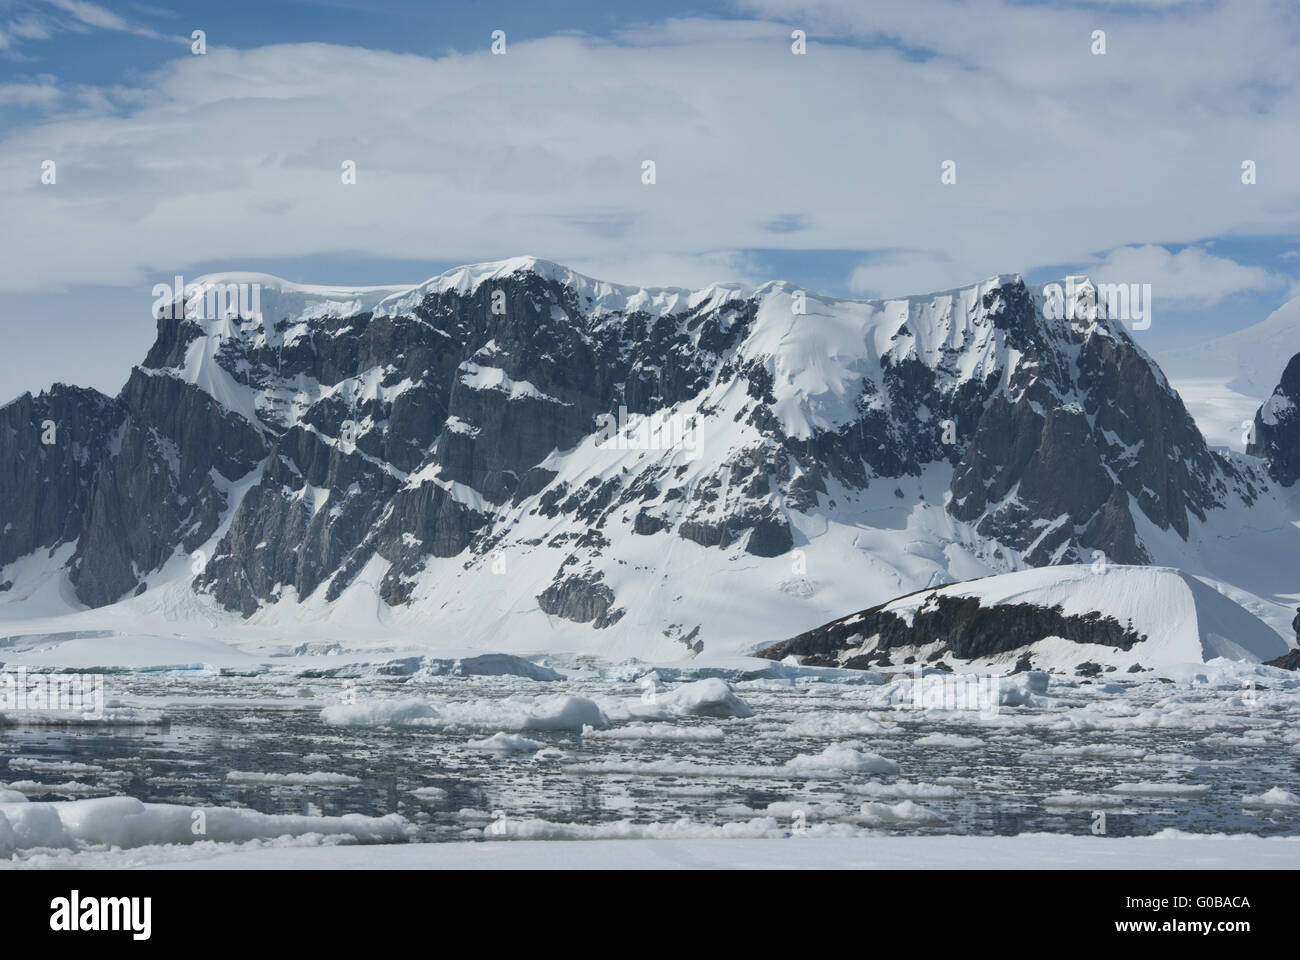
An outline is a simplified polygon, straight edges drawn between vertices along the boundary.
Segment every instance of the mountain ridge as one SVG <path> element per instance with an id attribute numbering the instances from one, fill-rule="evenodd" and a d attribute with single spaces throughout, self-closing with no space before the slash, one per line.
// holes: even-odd
<path id="1" fill-rule="evenodd" d="M 806 625 L 863 605 L 849 581 L 869 582 L 872 595 L 1043 564 L 1087 560 L 1096 549 L 1115 562 L 1149 562 L 1169 535 L 1184 542 L 1214 514 L 1248 508 L 1270 489 L 1255 460 L 1212 455 L 1154 360 L 1114 321 L 1051 319 L 1018 274 L 998 275 L 965 288 L 896 300 L 842 300 L 774 281 L 755 287 L 716 284 L 699 291 L 607 284 L 533 257 L 451 269 L 414 287 L 328 287 L 282 283 L 262 291 L 262 317 L 157 318 L 158 339 L 109 409 L 115 433 L 92 444 L 97 464 L 89 490 L 54 497 L 84 515 L 67 575 L 81 602 L 98 607 L 156 589 L 196 591 L 200 604 L 237 613 L 248 622 L 324 617 L 373 602 L 379 623 L 418 610 L 464 634 L 513 629 L 574 644 L 688 652 L 738 648 L 762 618 L 700 593 L 698 578 Z M 696 443 L 656 450 L 646 424 L 657 417 Z M 68 540 L 44 530 L 21 541 L 50 549 Z M 237 273 L 208 275 L 206 284 L 262 282 Z M 13 489 L 37 481 L 19 469 Z"/>

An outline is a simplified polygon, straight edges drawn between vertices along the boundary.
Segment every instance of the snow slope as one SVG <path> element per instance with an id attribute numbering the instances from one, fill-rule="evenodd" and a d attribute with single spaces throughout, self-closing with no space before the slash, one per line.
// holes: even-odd
<path id="1" fill-rule="evenodd" d="M 1241 395 L 1263 398 L 1269 395 L 1277 384 L 1288 360 L 1300 350 L 1300 296 L 1286 302 L 1261 322 L 1227 335 L 1190 347 L 1162 352 L 1158 358 L 1166 373 L 1175 384 L 1183 380 L 1214 380 Z"/>
<path id="2" fill-rule="evenodd" d="M 1300 296 L 1285 303 L 1261 322 L 1236 332 L 1194 346 L 1161 352 L 1157 358 L 1211 446 L 1243 450 L 1243 421 L 1251 421 L 1259 407 L 1273 392 L 1289 359 L 1300 351 Z"/>

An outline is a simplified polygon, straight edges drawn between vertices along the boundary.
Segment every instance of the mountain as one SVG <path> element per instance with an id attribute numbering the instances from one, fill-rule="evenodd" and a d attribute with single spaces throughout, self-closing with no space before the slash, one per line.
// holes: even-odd
<path id="1" fill-rule="evenodd" d="M 1292 486 L 1300 477 L 1300 351 L 1289 360 L 1277 387 L 1256 413 L 1254 420 L 1254 441 L 1248 448 L 1248 452 L 1267 460 L 1269 476 L 1284 486 Z"/>
<path id="2" fill-rule="evenodd" d="M 259 274 L 226 274 L 199 281 L 255 296 L 159 300 L 156 341 L 116 399 L 63 387 L 0 409 L 4 547 L 0 619 L 19 620 L 37 610 L 103 608 L 156 623 L 203 622 L 265 635 L 414 636 L 432 644 L 666 656 L 745 649 L 912 589 L 1102 555 L 1113 564 L 1171 563 L 1209 577 L 1276 627 L 1298 586 L 1276 560 L 1298 544 L 1293 514 L 1255 458 L 1214 455 L 1158 367 L 1117 321 L 1060 319 L 1018 276 L 998 276 L 967 288 L 892 301 L 837 300 L 781 283 L 650 289 L 606 283 L 529 256 L 456 269 L 411 288 L 306 287 Z M 1244 516 L 1265 539 L 1247 546 L 1239 538 Z M 43 419 L 59 423 L 56 443 L 39 443 Z"/>
<path id="3" fill-rule="evenodd" d="M 1194 346 L 1159 352 L 1158 359 L 1162 368 L 1173 383 L 1203 434 L 1213 447 L 1243 451 L 1247 445 L 1245 427 L 1276 384 L 1288 357 L 1300 350 L 1300 296 L 1284 304 L 1263 321 L 1241 330 Z"/>
<path id="4" fill-rule="evenodd" d="M 842 618 L 765 649 L 760 655 L 773 659 L 796 655 L 804 664 L 858 668 L 909 661 L 932 663 L 949 659 L 1037 669 L 1141 669 L 1225 657 L 1258 662 L 1285 655 L 1290 647 L 1275 631 L 1228 598 L 1193 577 L 1171 568 L 1098 565 L 1057 566 L 1017 572 L 916 592 Z"/>
<path id="5" fill-rule="evenodd" d="M 1288 357 L 1300 351 L 1300 297 L 1295 297 L 1282 305 L 1262 321 L 1238 331 L 1193 346 L 1163 352 L 1160 356 L 1162 366 L 1173 380 L 1212 380 L 1239 394 L 1257 397 L 1267 396 L 1277 382 Z"/>

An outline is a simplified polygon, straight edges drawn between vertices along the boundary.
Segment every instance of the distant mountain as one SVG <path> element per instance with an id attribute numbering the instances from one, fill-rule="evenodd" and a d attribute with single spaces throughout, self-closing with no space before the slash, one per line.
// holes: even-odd
<path id="1" fill-rule="evenodd" d="M 121 608 L 161 619 L 368 627 L 429 636 L 430 643 L 655 655 L 741 650 L 909 590 L 1041 565 L 1090 561 L 1098 551 L 1113 563 L 1221 564 L 1205 571 L 1257 595 L 1260 608 L 1284 610 L 1285 576 L 1261 548 L 1235 555 L 1242 516 L 1261 517 L 1280 556 L 1296 538 L 1258 460 L 1213 455 L 1164 375 L 1118 321 L 1053 319 L 1040 294 L 1011 274 L 953 291 L 890 301 L 844 301 L 777 283 L 650 290 L 601 282 L 543 259 L 522 258 L 460 268 L 411 288 L 308 287 L 253 273 L 205 277 L 201 282 L 258 292 L 214 311 L 160 297 L 155 344 L 116 398 L 65 387 L 0 408 L 0 562 L 0 617 L 14 619 L 36 603 Z M 43 421 L 57 423 L 55 443 L 41 443 Z"/>
<path id="2" fill-rule="evenodd" d="M 1261 322 L 1232 333 L 1194 346 L 1160 353 L 1160 361 L 1167 374 L 1174 380 L 1216 380 L 1238 394 L 1259 398 L 1267 396 L 1276 384 L 1289 357 L 1300 351 L 1300 296 L 1285 303 Z"/>
<path id="3" fill-rule="evenodd" d="M 1300 478 L 1300 351 L 1290 358 L 1279 383 L 1254 417 L 1254 441 L 1248 448 L 1248 452 L 1266 460 L 1270 476 L 1283 486 L 1290 487 Z"/>
<path id="4" fill-rule="evenodd" d="M 1285 655 L 1290 647 L 1274 630 L 1223 595 L 1193 577 L 1171 568 L 1098 565 L 1059 566 L 1013 573 L 916 592 L 839 619 L 765 649 L 760 655 L 777 660 L 794 654 L 806 664 L 857 668 L 913 662 L 976 661 L 1007 667 L 1074 670 L 1139 669 L 1225 657 L 1258 662 Z"/>

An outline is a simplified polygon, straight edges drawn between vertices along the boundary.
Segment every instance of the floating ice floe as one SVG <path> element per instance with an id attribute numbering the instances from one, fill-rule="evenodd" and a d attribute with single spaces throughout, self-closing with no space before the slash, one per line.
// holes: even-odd
<path id="1" fill-rule="evenodd" d="M 1258 795 L 1246 795 L 1242 802 L 1244 807 L 1253 808 L 1265 808 L 1274 809 L 1300 806 L 1300 796 L 1279 787 L 1275 787 Z"/>
<path id="2" fill-rule="evenodd" d="M 595 701 L 584 697 L 557 694 L 537 697 L 514 696 L 500 699 L 486 698 L 469 701 L 449 701 L 436 704 L 419 700 L 370 700 L 352 704 L 336 704 L 322 709 L 321 720 L 330 726 L 361 727 L 401 726 L 473 731 L 582 730 L 584 726 L 604 729 L 610 722 Z"/>
<path id="3" fill-rule="evenodd" d="M 613 665 L 596 668 L 601 679 L 622 682 L 636 682 L 651 671 L 666 683 L 715 678 L 734 683 L 768 680 L 797 680 L 814 683 L 825 682 L 858 685 L 875 685 L 884 683 L 883 677 L 877 672 L 841 668 L 804 666 L 791 656 L 778 662 L 756 657 L 732 656 L 732 657 L 698 658 L 689 662 L 651 663 L 632 658 Z"/>
<path id="4" fill-rule="evenodd" d="M 64 711 L 24 710 L 12 710 L 0 713 L 0 726 L 110 727 L 161 726 L 167 723 L 163 714 L 157 711 L 120 707 L 110 707 L 99 713 L 80 713 Z"/>
<path id="5" fill-rule="evenodd" d="M 780 731 L 784 736 L 803 738 L 829 738 L 849 736 L 865 736 L 884 734 L 897 730 L 897 725 L 884 723 L 864 714 L 839 711 L 832 713 L 801 716 L 781 725 Z"/>
<path id="6" fill-rule="evenodd" d="M 814 755 L 800 754 L 786 763 L 785 768 L 788 772 L 827 774 L 844 772 L 897 774 L 899 770 L 898 764 L 876 754 L 861 752 L 848 744 L 832 744 L 819 753 Z"/>
<path id="7" fill-rule="evenodd" d="M 711 678 L 670 686 L 662 683 L 655 672 L 642 678 L 644 690 L 640 697 L 619 697 L 598 695 L 594 698 L 610 722 L 669 720 L 684 717 L 705 717 L 719 719 L 753 717 L 755 712 L 748 703 L 736 695 L 728 683 L 718 678 Z"/>
<path id="8" fill-rule="evenodd" d="M 1194 796 L 1209 793 L 1210 785 L 1200 784 L 1191 784 L 1171 782 L 1135 782 L 1118 784 L 1108 788 L 1110 793 L 1114 793 L 1137 796 Z"/>
<path id="9" fill-rule="evenodd" d="M 583 727 L 582 736 L 586 738 L 635 741 L 640 740 L 650 740 L 692 742 L 714 742 L 722 740 L 725 734 L 721 727 L 701 725 L 687 726 L 670 723 L 633 723 L 600 731 L 590 727 Z"/>
<path id="10" fill-rule="evenodd" d="M 659 694 L 659 700 L 668 709 L 680 716 L 696 716 L 720 718 L 737 717 L 744 718 L 754 716 L 754 711 L 747 703 L 735 695 L 729 685 L 719 678 L 708 678 L 677 686 L 664 693 Z"/>
<path id="11" fill-rule="evenodd" d="M 538 664 L 519 656 L 501 653 L 467 653 L 457 656 L 414 656 L 378 662 L 352 662 L 335 667 L 304 671 L 301 676 L 361 679 L 378 679 L 397 676 L 408 677 L 417 682 L 440 677 L 516 677 L 539 681 L 560 681 L 564 676 L 553 669 Z"/>
<path id="12" fill-rule="evenodd" d="M 69 781 L 61 783 L 46 783 L 27 780 L 11 782 L 5 786 L 8 792 L 22 796 L 51 794 L 60 796 L 73 797 L 105 792 L 109 792 L 104 788 L 78 781 Z"/>
<path id="13" fill-rule="evenodd" d="M 941 822 L 944 818 L 908 799 L 894 804 L 875 802 L 864 802 L 861 807 L 859 817 L 863 821 L 869 824 L 900 823 L 904 822 L 921 823 Z"/>
<path id="14" fill-rule="evenodd" d="M 850 784 L 842 787 L 848 792 L 880 799 L 944 799 L 957 796 L 958 792 L 954 786 L 922 783 L 899 782 L 888 784 L 872 781 L 865 784 Z"/>
<path id="15" fill-rule="evenodd" d="M 529 753 L 541 750 L 545 745 L 540 742 L 517 735 L 498 732 L 482 740 L 472 740 L 466 743 L 466 748 L 503 753 Z"/>
<path id="16" fill-rule="evenodd" d="M 934 733 L 919 738 L 914 742 L 919 746 L 936 746 L 965 748 L 982 746 L 983 741 L 978 738 L 948 733 Z"/>
<path id="17" fill-rule="evenodd" d="M 818 754 L 800 754 L 783 764 L 774 765 L 752 764 L 714 764 L 680 760 L 583 762 L 568 765 L 563 769 L 570 774 L 599 774 L 645 776 L 758 777 L 785 779 L 831 778 L 856 773 L 896 774 L 900 768 L 895 762 L 875 754 L 859 752 L 855 744 L 831 744 Z"/>
<path id="18" fill-rule="evenodd" d="M 441 788 L 429 786 L 412 789 L 409 793 L 419 799 L 426 801 L 433 801 L 446 799 L 448 795 L 447 791 Z"/>
<path id="19" fill-rule="evenodd" d="M 243 771 L 231 771 L 226 774 L 227 782 L 235 784 L 261 784 L 279 786 L 343 786 L 361 783 L 361 779 L 357 777 L 338 773 L 322 772 L 300 773 L 267 773 Z"/>
<path id="20" fill-rule="evenodd" d="M 1083 793 L 1072 791 L 1063 791 L 1044 797 L 1043 804 L 1048 807 L 1093 809 L 1110 808 L 1118 808 L 1124 806 L 1124 801 L 1118 797 Z"/>
<path id="21" fill-rule="evenodd" d="M 106 768 L 102 766 L 71 761 L 51 761 L 22 757 L 15 757 L 8 760 L 8 767 L 12 770 L 23 770 L 37 772 L 48 772 L 75 775 L 98 773 L 104 773 Z"/>
<path id="22" fill-rule="evenodd" d="M 19 852 L 45 848 L 74 850 L 95 845 L 124 849 L 157 844 L 188 844 L 201 841 L 234 842 L 290 836 L 321 835 L 367 842 L 402 842 L 410 836 L 410 825 L 397 814 L 376 817 L 349 814 L 337 817 L 263 814 L 248 810 L 225 807 L 202 808 L 179 805 L 144 803 L 134 798 L 121 796 L 61 802 L 0 802 L 0 857 L 10 857 Z"/>

